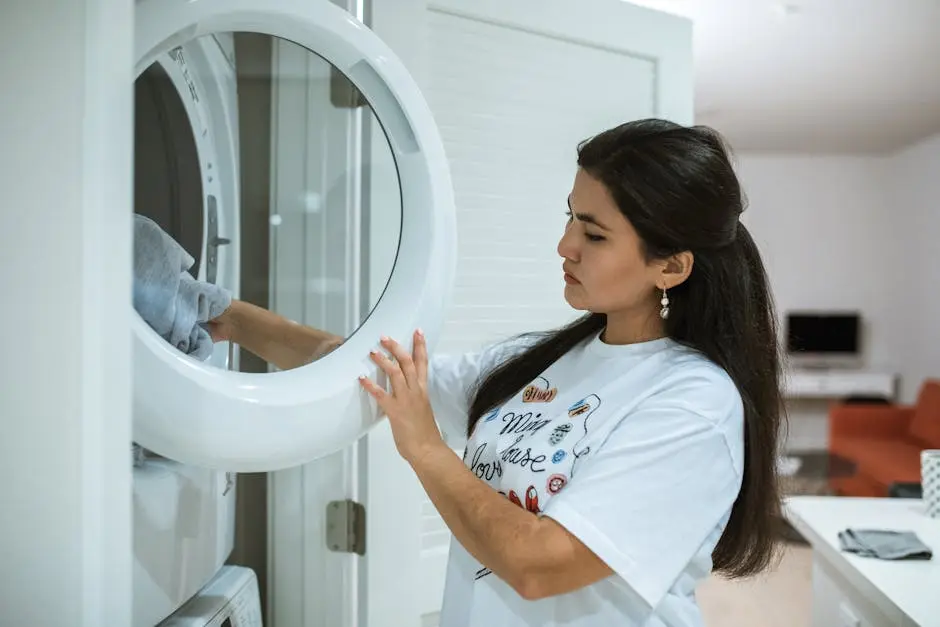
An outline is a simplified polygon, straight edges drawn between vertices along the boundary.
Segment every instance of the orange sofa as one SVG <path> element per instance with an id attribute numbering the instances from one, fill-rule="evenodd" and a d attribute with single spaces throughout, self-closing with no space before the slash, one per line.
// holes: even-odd
<path id="1" fill-rule="evenodd" d="M 898 483 L 920 483 L 920 451 L 924 449 L 940 449 L 940 380 L 926 380 L 921 388 L 916 403 L 912 405 L 858 404 L 846 403 L 834 405 L 829 411 L 829 452 L 853 462 L 856 471 L 851 476 L 834 476 L 829 479 L 830 488 L 837 494 L 845 496 L 888 496 L 889 486 Z"/>

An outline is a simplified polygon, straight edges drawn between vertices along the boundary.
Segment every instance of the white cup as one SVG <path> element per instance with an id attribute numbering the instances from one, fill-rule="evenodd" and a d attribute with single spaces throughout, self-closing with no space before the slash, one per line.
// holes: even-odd
<path id="1" fill-rule="evenodd" d="M 921 473 L 922 497 L 925 507 L 927 515 L 932 518 L 940 518 L 940 449 L 930 449 L 921 451 Z"/>

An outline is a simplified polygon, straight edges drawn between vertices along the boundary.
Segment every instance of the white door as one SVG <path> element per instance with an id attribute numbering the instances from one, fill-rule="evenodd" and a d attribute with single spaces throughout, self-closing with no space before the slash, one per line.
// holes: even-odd
<path id="1" fill-rule="evenodd" d="M 453 305 L 447 312 L 438 351 L 463 352 L 518 332 L 555 327 L 574 317 L 563 299 L 560 263 L 554 250 L 565 221 L 566 200 L 576 170 L 576 144 L 597 132 L 630 119 L 661 116 L 686 125 L 693 121 L 692 24 L 684 19 L 638 7 L 619 0 L 406 0 L 374 0 L 374 29 L 412 68 L 440 128 L 453 178 L 457 208 L 459 253 Z M 395 539 L 370 525 L 368 627 L 435 625 L 440 606 L 450 534 L 435 510 L 388 443 L 370 446 L 382 434 L 376 430 L 369 435 L 367 500 L 369 517 L 378 527 L 394 519 Z"/>
<path id="2" fill-rule="evenodd" d="M 272 158 L 277 167 L 271 182 L 272 254 L 270 309 L 292 319 L 345 335 L 350 334 L 381 300 L 396 259 L 401 231 L 402 196 L 394 157 L 377 114 L 333 66 L 290 41 L 272 41 Z M 339 550 L 329 542 L 327 508 L 346 501 L 359 501 L 359 443 L 299 466 L 269 474 L 268 624 L 307 627 L 367 624 L 357 615 L 362 559 L 355 551 Z M 356 3 L 331 0 L 352 13 Z"/>

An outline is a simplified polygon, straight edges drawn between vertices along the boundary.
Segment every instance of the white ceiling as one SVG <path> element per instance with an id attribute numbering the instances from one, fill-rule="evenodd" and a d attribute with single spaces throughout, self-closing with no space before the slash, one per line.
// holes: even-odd
<path id="1" fill-rule="evenodd" d="M 940 0 L 628 0 L 632 3 L 683 15 L 693 20 L 695 37 L 696 122 L 712 125 L 727 136 L 736 150 L 819 152 L 877 152 L 894 150 L 940 131 Z"/>

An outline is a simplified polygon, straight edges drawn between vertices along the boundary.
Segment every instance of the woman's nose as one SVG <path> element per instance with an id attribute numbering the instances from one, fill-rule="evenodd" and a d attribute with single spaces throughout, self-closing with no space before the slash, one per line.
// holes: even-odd
<path id="1" fill-rule="evenodd" d="M 557 251 L 560 256 L 571 261 L 577 261 L 579 254 L 570 227 L 566 229 L 557 246 Z"/>

